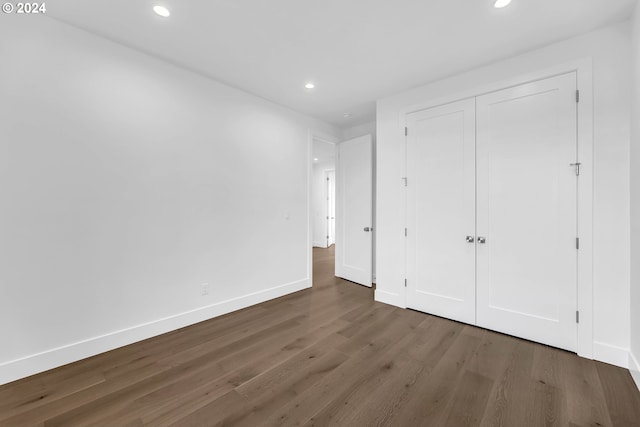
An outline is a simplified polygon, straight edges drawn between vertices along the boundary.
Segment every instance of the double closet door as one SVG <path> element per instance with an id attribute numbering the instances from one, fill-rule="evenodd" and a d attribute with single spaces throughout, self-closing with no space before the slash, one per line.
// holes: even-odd
<path id="1" fill-rule="evenodd" d="M 577 176 L 574 164 L 577 158 L 577 133 L 576 74 L 569 73 L 437 107 L 407 115 L 407 307 L 572 351 L 577 350 Z"/>

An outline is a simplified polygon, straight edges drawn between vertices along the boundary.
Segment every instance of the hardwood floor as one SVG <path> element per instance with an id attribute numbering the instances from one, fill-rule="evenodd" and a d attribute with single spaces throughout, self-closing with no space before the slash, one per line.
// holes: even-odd
<path id="1" fill-rule="evenodd" d="M 626 370 L 577 357 L 571 353 L 439 318 L 374 302 L 372 290 L 333 277 L 333 250 L 314 249 L 314 289 L 302 291 L 0 387 L 0 426 L 257 426 L 261 425 L 346 426 L 507 426 L 640 426 L 640 393 Z"/>

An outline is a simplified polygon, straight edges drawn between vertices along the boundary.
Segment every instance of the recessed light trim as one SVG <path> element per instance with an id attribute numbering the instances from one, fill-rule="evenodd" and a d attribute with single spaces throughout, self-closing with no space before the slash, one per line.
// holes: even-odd
<path id="1" fill-rule="evenodd" d="M 317 158 L 313 158 L 313 161 L 316 162 L 320 159 Z"/>
<path id="2" fill-rule="evenodd" d="M 168 17 L 170 16 L 170 12 L 166 7 L 157 5 L 153 7 L 153 11 L 158 15 L 162 17 Z"/>
<path id="3" fill-rule="evenodd" d="M 494 7 L 497 8 L 503 8 L 507 6 L 511 3 L 511 0 L 496 0 L 494 4 Z"/>
<path id="4" fill-rule="evenodd" d="M 309 82 L 305 84 L 305 88 L 308 89 L 313 89 L 315 88 L 315 84 L 311 82 Z"/>

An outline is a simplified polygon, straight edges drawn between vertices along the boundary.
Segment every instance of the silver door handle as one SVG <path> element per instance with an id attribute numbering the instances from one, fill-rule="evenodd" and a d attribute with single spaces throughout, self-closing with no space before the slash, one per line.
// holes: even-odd
<path id="1" fill-rule="evenodd" d="M 466 236 L 466 242 L 469 243 L 473 243 L 475 240 L 473 236 Z"/>
<path id="2" fill-rule="evenodd" d="M 486 242 L 486 238 L 484 237 L 479 236 L 477 240 L 478 240 L 478 243 L 483 244 L 487 243 Z"/>
<path id="3" fill-rule="evenodd" d="M 373 230 L 373 228 L 371 227 L 364 227 L 364 231 L 367 232 L 369 232 Z"/>
<path id="4" fill-rule="evenodd" d="M 582 163 L 578 162 L 576 163 L 570 163 L 571 168 L 572 167 L 575 167 L 576 176 L 579 176 L 580 174 L 581 167 Z"/>

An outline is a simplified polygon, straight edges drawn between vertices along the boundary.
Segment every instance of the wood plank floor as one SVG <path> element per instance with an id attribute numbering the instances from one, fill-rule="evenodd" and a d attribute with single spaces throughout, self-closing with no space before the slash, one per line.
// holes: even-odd
<path id="1" fill-rule="evenodd" d="M 571 353 L 435 317 L 374 302 L 371 290 L 333 277 L 333 248 L 314 250 L 314 288 L 306 290 L 0 387 L 0 426 L 259 426 L 296 425 L 309 426 L 509 426 L 640 426 L 640 393 L 626 370 L 577 357 Z"/>

